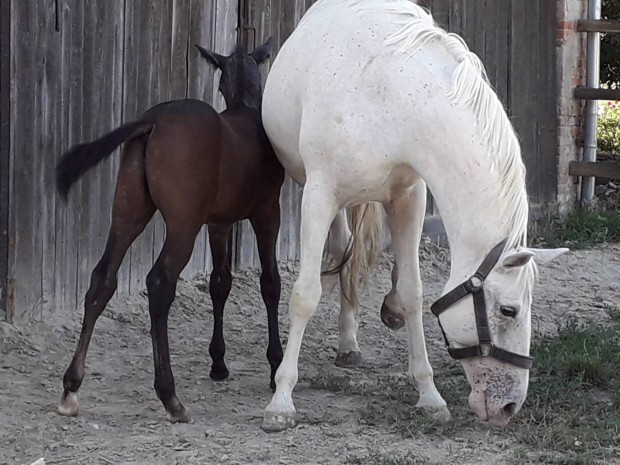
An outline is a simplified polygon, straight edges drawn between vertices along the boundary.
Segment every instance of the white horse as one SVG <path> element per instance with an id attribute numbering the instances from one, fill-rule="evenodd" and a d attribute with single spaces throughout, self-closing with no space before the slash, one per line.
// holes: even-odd
<path id="1" fill-rule="evenodd" d="M 289 175 L 303 186 L 300 271 L 290 299 L 290 331 L 284 359 L 275 376 L 277 390 L 266 409 L 262 426 L 266 430 L 278 431 L 296 424 L 292 393 L 298 377 L 297 364 L 303 333 L 321 297 L 320 269 L 322 248 L 334 217 L 342 224 L 341 209 L 373 201 L 382 203 L 387 213 L 395 260 L 391 289 L 382 308 L 383 321 L 391 327 L 407 325 L 410 373 L 419 391 L 418 407 L 426 408 L 438 421 L 451 418 L 445 402 L 436 389 L 425 345 L 422 315 L 423 294 L 418 257 L 428 184 L 443 218 L 451 250 L 451 272 L 442 297 L 432 308 L 439 317 L 451 355 L 461 361 L 471 388 L 469 406 L 483 421 L 504 426 L 523 404 L 529 381 L 530 308 L 537 263 L 545 263 L 567 250 L 534 250 L 526 248 L 528 208 L 524 169 L 518 140 L 502 105 L 487 80 L 482 64 L 459 37 L 440 29 L 425 10 L 407 0 L 320 0 L 308 11 L 273 63 L 266 85 L 263 102 L 263 123 L 279 158 Z M 377 220 L 375 215 L 368 215 L 361 223 Z"/>

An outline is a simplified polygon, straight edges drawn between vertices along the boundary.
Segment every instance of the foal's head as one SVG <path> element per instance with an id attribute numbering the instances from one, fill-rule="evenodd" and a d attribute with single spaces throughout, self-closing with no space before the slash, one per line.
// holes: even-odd
<path id="1" fill-rule="evenodd" d="M 260 110 L 261 102 L 261 80 L 258 65 L 268 58 L 272 49 L 272 39 L 268 38 L 266 42 L 258 47 L 250 54 L 243 51 L 238 47 L 230 56 L 223 56 L 197 45 L 196 46 L 204 58 L 222 71 L 219 88 L 225 100 L 228 109 L 241 106 Z"/>

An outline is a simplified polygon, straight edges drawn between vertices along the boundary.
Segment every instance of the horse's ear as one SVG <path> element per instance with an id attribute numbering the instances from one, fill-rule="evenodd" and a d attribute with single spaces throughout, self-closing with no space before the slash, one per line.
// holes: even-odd
<path id="1" fill-rule="evenodd" d="M 272 49 L 272 37 L 269 37 L 265 42 L 254 50 L 251 54 L 257 64 L 261 63 L 270 56 Z"/>
<path id="2" fill-rule="evenodd" d="M 525 250 L 527 250 L 534 254 L 534 259 L 537 264 L 543 265 L 548 263 L 569 251 L 568 248 L 540 249 L 536 248 L 529 248 Z"/>
<path id="3" fill-rule="evenodd" d="M 217 53 L 206 49 L 195 43 L 195 45 L 198 49 L 203 57 L 213 65 L 221 69 L 226 61 L 226 57 L 222 56 Z"/>
<path id="4" fill-rule="evenodd" d="M 532 251 L 526 249 L 522 249 L 510 253 L 504 256 L 502 260 L 502 267 L 508 270 L 525 266 L 530 262 L 535 255 Z"/>

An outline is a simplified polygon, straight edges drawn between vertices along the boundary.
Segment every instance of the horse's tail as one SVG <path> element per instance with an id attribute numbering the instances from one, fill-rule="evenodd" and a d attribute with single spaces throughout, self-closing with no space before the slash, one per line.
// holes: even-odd
<path id="1" fill-rule="evenodd" d="M 73 184 L 85 173 L 96 166 L 113 152 L 122 143 L 142 135 L 149 133 L 153 127 L 153 123 L 142 121 L 137 121 L 125 124 L 96 140 L 91 142 L 73 146 L 70 150 L 63 154 L 56 167 L 56 187 L 61 197 L 66 200 L 69 191 Z"/>
<path id="2" fill-rule="evenodd" d="M 369 203 L 347 208 L 347 216 L 352 235 L 341 262 L 335 268 L 328 270 L 323 274 L 341 274 L 346 268 L 348 272 L 347 280 L 344 284 L 345 296 L 354 306 L 359 306 L 359 288 L 368 284 L 372 272 L 378 260 L 381 250 L 381 232 L 382 220 L 381 209 L 378 203 L 371 202 Z"/>

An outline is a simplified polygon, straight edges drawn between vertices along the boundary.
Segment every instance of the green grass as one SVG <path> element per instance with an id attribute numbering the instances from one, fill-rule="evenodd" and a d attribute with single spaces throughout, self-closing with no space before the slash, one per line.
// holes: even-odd
<path id="1" fill-rule="evenodd" d="M 569 324 L 557 338 L 537 342 L 531 347 L 536 362 L 526 404 L 511 428 L 519 442 L 535 451 L 536 462 L 560 465 L 596 464 L 620 453 L 620 313 L 617 309 L 610 311 L 611 320 L 607 325 L 579 328 Z M 532 453 L 520 452 L 532 460 Z"/>
<path id="2" fill-rule="evenodd" d="M 582 249 L 606 242 L 620 242 L 620 211 L 590 212 L 579 208 L 563 221 L 542 219 L 535 225 L 532 235 L 535 244 L 551 247 L 567 246 L 572 249 Z"/>
<path id="3" fill-rule="evenodd" d="M 534 341 L 531 352 L 535 358 L 528 396 L 524 406 L 510 426 L 503 430 L 491 429 L 492 434 L 512 442 L 514 464 L 535 463 L 554 465 L 596 465 L 620 457 L 620 308 L 607 308 L 610 319 L 605 324 L 580 327 L 568 322 L 555 338 Z M 446 425 L 436 425 L 414 406 L 419 396 L 408 379 L 402 376 L 381 377 L 374 382 L 358 384 L 349 375 L 319 374 L 309 380 L 312 387 L 361 396 L 360 424 L 407 438 L 417 438 L 429 435 L 438 439 L 458 437 L 471 432 L 486 434 L 490 429 L 479 422 L 467 407 L 468 384 L 460 367 L 455 365 L 436 374 L 436 384 L 451 410 L 453 421 Z M 420 464 L 424 457 L 375 451 L 369 456 L 348 458 L 348 463 L 391 464 Z"/>

